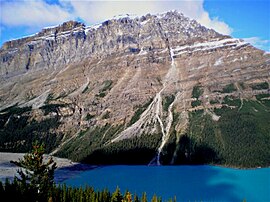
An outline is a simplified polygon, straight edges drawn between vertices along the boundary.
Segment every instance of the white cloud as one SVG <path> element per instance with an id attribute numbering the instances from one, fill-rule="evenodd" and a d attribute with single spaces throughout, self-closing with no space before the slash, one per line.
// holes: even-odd
<path id="1" fill-rule="evenodd" d="M 265 40 L 258 37 L 252 37 L 248 38 L 244 38 L 244 42 L 245 41 L 256 47 L 260 49 L 268 50 L 269 53 L 270 51 L 270 40 Z"/>
<path id="2" fill-rule="evenodd" d="M 138 1 L 108 1 L 104 2 L 100 1 L 69 1 L 70 4 L 73 7 L 75 15 L 86 21 L 87 24 L 99 23 L 105 20 L 113 18 L 115 16 L 122 14 L 130 14 L 143 15 L 149 13 L 155 13 L 155 12 L 158 8 L 158 4 L 160 4 L 153 1 L 146 2 Z M 68 1 L 64 1 L 64 3 L 67 3 Z"/>
<path id="3" fill-rule="evenodd" d="M 50 4 L 43 0 L 23 0 L 19 1 L 13 0 L 15 1 L 3 2 L 2 5 L 2 24 L 9 26 L 18 26 L 22 25 L 31 27 L 35 26 L 39 27 L 58 24 L 71 19 L 81 18 L 89 25 L 99 23 L 114 16 L 121 14 L 130 14 L 143 15 L 149 13 L 154 14 L 168 11 L 169 10 L 177 10 L 189 17 L 196 20 L 203 25 L 209 28 L 211 28 L 223 34 L 231 34 L 232 30 L 225 22 L 220 21 L 217 17 L 212 19 L 209 16 L 208 12 L 204 10 L 203 5 L 204 0 L 196 0 L 160 1 L 152 0 L 144 1 L 140 0 L 134 1 L 121 0 L 115 1 L 101 1 L 81 0 L 77 1 L 73 0 L 58 0 L 60 4 Z"/>
<path id="4" fill-rule="evenodd" d="M 52 25 L 61 23 L 70 19 L 72 15 L 59 5 L 55 4 L 49 4 L 41 0 L 33 0 L 31 1 L 23 0 L 21 1 L 14 1 L 2 2 L 1 7 L 2 12 L 1 17 L 2 18 L 1 23 L 8 26 L 27 26 L 32 27 L 39 26 L 37 27 Z"/>
<path id="5" fill-rule="evenodd" d="M 201 16 L 197 19 L 197 21 L 206 27 L 209 28 L 213 29 L 218 32 L 226 35 L 230 35 L 231 34 L 233 30 L 225 22 L 219 21 L 219 19 L 217 17 L 211 20 L 208 13 L 204 11 Z"/>
<path id="6" fill-rule="evenodd" d="M 223 34 L 227 34 L 228 35 L 232 33 L 232 29 L 224 22 L 220 21 L 217 17 L 213 19 L 210 18 L 208 13 L 204 10 L 203 5 L 203 0 L 190 0 L 180 1 L 182 0 L 174 1 L 154 1 L 156 0 L 148 1 L 126 1 L 122 0 L 118 1 L 80 1 L 64 0 L 59 1 L 64 5 L 70 4 L 74 9 L 74 14 L 79 17 L 86 21 L 87 24 L 94 24 L 111 18 L 114 16 L 121 14 L 130 14 L 143 15 L 149 13 L 154 14 L 164 12 L 171 10 L 177 10 L 183 13 L 187 16 L 191 18 L 196 20 L 203 25 L 209 28 L 215 29 L 217 31 Z"/>

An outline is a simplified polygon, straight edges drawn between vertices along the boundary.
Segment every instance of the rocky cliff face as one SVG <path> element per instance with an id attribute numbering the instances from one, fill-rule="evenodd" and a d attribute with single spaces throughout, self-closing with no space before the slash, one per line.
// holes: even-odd
<path id="1" fill-rule="evenodd" d="M 242 109 L 244 101 L 254 99 L 256 95 L 264 95 L 264 102 L 268 102 L 269 98 L 270 55 L 241 40 L 222 35 L 201 25 L 177 12 L 170 12 L 160 15 L 148 15 L 140 17 L 127 17 L 105 21 L 99 25 L 88 27 L 78 22 L 67 22 L 57 27 L 43 29 L 40 33 L 22 39 L 6 42 L 0 50 L 0 106 L 2 115 L 6 115 L 2 122 L 2 133 L 5 133 L 13 113 L 7 112 L 7 107 L 33 108 L 17 116 L 27 116 L 28 121 L 23 128 L 34 122 L 40 123 L 53 118 L 59 123 L 52 129 L 48 129 L 50 134 L 56 135 L 58 140 L 55 146 L 60 145 L 55 152 L 72 148 L 68 153 L 81 159 L 93 152 L 130 139 L 144 137 L 157 139 L 156 144 L 150 148 L 157 154 L 153 162 L 160 163 L 168 148 L 168 143 L 174 138 L 177 146 L 181 137 L 190 131 L 191 115 L 194 111 L 202 110 L 215 122 L 219 122 L 220 116 L 214 111 L 224 107 L 235 108 L 225 101 L 229 99 L 240 99 Z M 0 149 L 4 150 L 15 147 L 11 141 L 4 140 Z M 46 136 L 47 132 L 39 129 L 32 129 L 25 133 L 40 133 Z M 88 152 L 82 157 L 77 156 L 84 147 L 88 148 Z M 26 145 L 24 138 L 18 138 L 16 145 Z M 87 144 L 83 146 L 78 146 L 81 140 Z"/>
<path id="2" fill-rule="evenodd" d="M 17 40 L 6 42 L 3 46 L 1 53 L 2 58 L 1 63 L 1 75 L 7 75 L 21 71 L 49 68 L 50 69 L 59 68 L 70 63 L 75 63 L 87 59 L 106 57 L 112 55 L 124 53 L 137 53 L 144 50 L 147 51 L 153 49 L 163 49 L 172 46 L 186 44 L 208 40 L 222 36 L 214 31 L 206 29 L 194 21 L 191 21 L 180 14 L 172 13 L 168 13 L 163 15 L 157 16 L 148 15 L 140 18 L 130 19 L 129 17 L 118 19 L 109 20 L 97 26 L 89 27 L 77 22 L 67 22 L 57 27 L 44 29 L 39 33 L 33 36 Z"/>

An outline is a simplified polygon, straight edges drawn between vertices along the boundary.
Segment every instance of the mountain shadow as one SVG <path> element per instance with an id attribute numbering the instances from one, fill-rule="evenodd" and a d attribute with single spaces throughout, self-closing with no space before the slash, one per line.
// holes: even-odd
<path id="1" fill-rule="evenodd" d="M 132 148 L 134 149 L 122 150 L 115 150 L 109 151 L 105 149 L 100 149 L 96 150 L 88 156 L 81 161 L 81 162 L 90 164 L 99 165 L 112 165 L 116 164 L 135 165 L 147 165 L 155 155 L 156 153 L 155 149 L 145 148 Z"/>
<path id="2" fill-rule="evenodd" d="M 130 165 L 148 165 L 151 160 L 156 156 L 158 146 L 160 145 L 161 135 L 157 134 L 158 135 L 148 135 L 144 134 L 140 137 L 136 137 L 122 141 L 111 143 L 106 146 L 98 148 L 92 151 L 87 155 L 80 159 L 80 162 L 91 164 L 100 165 L 123 164 Z"/>
<path id="3" fill-rule="evenodd" d="M 162 155 L 161 159 L 161 163 L 164 164 L 170 164 L 172 163 L 178 165 L 192 165 L 213 164 L 220 164 L 222 159 L 215 149 L 212 148 L 205 143 L 196 141 L 188 136 L 187 135 L 183 135 L 180 139 L 178 143 L 172 142 L 169 143 L 166 147 L 166 148 L 168 152 L 164 155 Z"/>

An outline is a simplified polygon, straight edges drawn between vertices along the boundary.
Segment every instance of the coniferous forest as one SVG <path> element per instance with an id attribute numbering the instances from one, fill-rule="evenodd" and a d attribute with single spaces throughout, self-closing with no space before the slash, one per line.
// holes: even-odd
<path id="1" fill-rule="evenodd" d="M 151 197 L 151 201 L 145 192 L 140 195 L 142 196 L 128 192 L 130 191 L 121 192 L 118 186 L 115 191 L 111 193 L 111 192 L 106 189 L 99 191 L 95 190 L 91 187 L 84 187 L 77 188 L 71 187 L 64 185 L 60 185 L 58 186 L 54 185 L 43 195 L 33 191 L 30 187 L 26 189 L 20 182 L 16 181 L 11 182 L 7 181 L 4 183 L 0 183 L 0 191 L 1 201 L 7 199 L 7 201 L 33 202 L 85 202 L 160 202 L 165 201 L 172 202 L 176 202 L 176 198 L 171 199 L 167 200 L 162 200 L 162 198 L 155 195 Z"/>
<path id="2" fill-rule="evenodd" d="M 112 193 L 106 189 L 98 191 L 89 186 L 77 188 L 64 185 L 56 185 L 54 181 L 54 172 L 57 166 L 53 159 L 51 157 L 46 163 L 43 158 L 45 151 L 44 146 L 35 143 L 32 152 L 25 155 L 23 159 L 18 159 L 20 161 L 10 162 L 24 169 L 18 170 L 18 176 L 14 177 L 13 181 L 9 181 L 7 178 L 3 184 L 0 180 L 0 191 L 1 201 L 6 201 L 35 202 L 147 202 L 148 200 L 146 193 L 144 193 L 140 196 L 130 193 L 129 191 L 121 192 L 119 187 Z M 161 198 L 154 195 L 151 200 L 151 202 L 162 202 Z M 168 200 L 170 202 L 175 202 L 176 198 Z"/>

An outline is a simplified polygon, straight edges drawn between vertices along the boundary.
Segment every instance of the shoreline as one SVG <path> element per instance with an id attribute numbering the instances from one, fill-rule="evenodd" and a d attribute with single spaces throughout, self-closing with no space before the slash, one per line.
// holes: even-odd
<path id="1" fill-rule="evenodd" d="M 210 166 L 214 166 L 224 168 L 226 168 L 238 170 L 252 170 L 259 169 L 270 168 L 270 166 L 262 167 L 261 166 L 255 167 L 241 167 L 225 165 L 213 164 L 209 164 Z"/>
<path id="2" fill-rule="evenodd" d="M 4 152 L 0 152 L 0 181 L 4 181 L 7 177 L 10 181 L 11 180 L 16 176 L 18 169 L 20 169 L 19 167 L 11 163 L 10 161 L 17 161 L 20 159 L 22 159 L 25 154 L 26 153 L 18 153 Z M 71 174 L 72 168 L 77 167 L 83 166 L 83 164 L 76 162 L 72 162 L 71 160 L 63 158 L 52 156 L 57 165 L 57 168 L 55 172 L 55 178 L 57 182 L 60 182 L 66 178 L 65 176 Z M 45 154 L 47 155 L 44 155 L 44 161 L 46 162 L 50 155 Z"/>
<path id="3" fill-rule="evenodd" d="M 52 156 L 57 165 L 57 169 L 55 171 L 55 182 L 60 183 L 69 178 L 76 175 L 81 172 L 101 167 L 114 166 L 145 166 L 147 167 L 149 165 L 137 164 L 114 164 L 94 165 L 78 162 L 73 162 L 73 161 L 69 159 Z M 9 179 L 13 179 L 16 175 L 19 168 L 10 162 L 11 161 L 17 161 L 20 159 L 22 159 L 25 154 L 25 153 L 0 152 L 0 181 L 4 181 L 7 177 Z M 212 166 L 222 168 L 232 169 L 239 170 L 254 170 L 259 169 L 270 168 L 270 166 L 266 167 L 241 167 L 224 165 L 214 164 L 190 164 L 182 165 L 184 164 L 180 165 L 161 165 L 161 167 L 163 166 L 170 166 L 174 167 L 179 166 Z M 50 155 L 46 154 L 44 160 L 46 161 Z M 160 167 L 157 165 L 153 165 L 151 166 Z"/>

